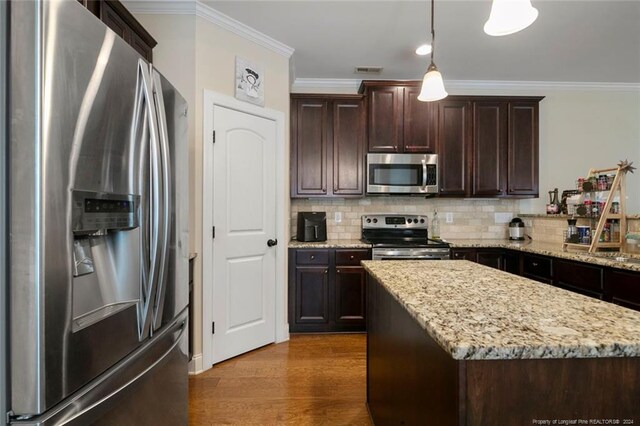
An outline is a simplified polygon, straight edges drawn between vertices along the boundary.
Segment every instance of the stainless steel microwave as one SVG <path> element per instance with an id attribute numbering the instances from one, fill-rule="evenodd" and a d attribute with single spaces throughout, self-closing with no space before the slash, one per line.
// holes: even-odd
<path id="1" fill-rule="evenodd" d="M 438 193 L 438 156 L 434 154 L 367 154 L 367 194 L 427 194 Z"/>

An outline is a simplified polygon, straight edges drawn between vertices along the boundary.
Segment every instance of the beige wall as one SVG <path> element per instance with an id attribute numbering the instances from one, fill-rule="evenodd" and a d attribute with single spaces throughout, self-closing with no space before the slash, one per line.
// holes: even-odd
<path id="1" fill-rule="evenodd" d="M 154 50 L 154 63 L 176 86 L 190 102 L 190 246 L 192 252 L 202 254 L 202 198 L 203 184 L 202 180 L 203 130 L 203 92 L 207 90 L 234 97 L 235 56 L 238 55 L 265 66 L 265 107 L 284 112 L 286 117 L 285 129 L 289 128 L 289 59 L 283 56 L 249 41 L 215 25 L 203 18 L 190 15 L 139 14 L 135 15 L 159 43 Z M 193 320 L 195 325 L 195 355 L 202 353 L 201 331 L 202 313 L 202 260 L 200 256 L 196 260 L 194 276 L 195 312 Z M 287 129 L 285 133 L 285 146 L 289 147 L 289 134 Z M 289 229 L 288 216 L 280 226 Z M 287 181 L 280 183 L 288 189 L 288 173 Z"/>
<path id="2" fill-rule="evenodd" d="M 586 175 L 590 168 L 606 168 L 615 166 L 621 159 L 628 159 L 640 167 L 640 91 L 600 90 L 518 89 L 462 89 L 448 88 L 449 93 L 453 95 L 521 95 L 546 96 L 540 105 L 540 199 L 520 201 L 520 211 L 524 213 L 544 213 L 549 191 L 557 187 L 560 191 L 574 188 L 576 178 Z M 627 212 L 633 214 L 640 213 L 640 173 L 628 175 L 627 182 L 628 201 Z M 326 88 L 306 88 L 295 91 L 302 93 L 327 92 Z"/>

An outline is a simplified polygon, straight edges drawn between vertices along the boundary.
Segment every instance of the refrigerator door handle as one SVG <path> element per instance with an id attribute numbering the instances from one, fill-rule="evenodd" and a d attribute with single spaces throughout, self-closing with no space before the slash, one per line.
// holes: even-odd
<path id="1" fill-rule="evenodd" d="M 162 90 L 162 84 L 160 76 L 157 71 L 152 69 L 152 83 L 154 98 L 157 114 L 157 119 L 159 134 L 160 158 L 160 162 L 162 166 L 162 193 L 164 202 L 161 222 L 163 239 L 160 243 L 160 267 L 157 280 L 158 284 L 156 289 L 154 313 L 154 329 L 160 328 L 162 321 L 162 317 L 168 277 L 167 259 L 168 255 L 168 246 L 170 241 L 171 223 L 171 214 L 170 209 L 172 196 L 171 179 L 171 168 L 169 140 L 165 107 Z"/>
<path id="2" fill-rule="evenodd" d="M 150 142 L 149 146 L 150 160 L 150 213 L 150 257 L 148 277 L 148 283 L 143 283 L 143 297 L 138 312 L 139 340 L 143 341 L 150 336 L 154 305 L 159 272 L 158 268 L 160 243 L 161 238 L 160 231 L 160 207 L 161 203 L 160 176 L 161 171 L 158 135 L 158 129 L 156 121 L 155 104 L 152 92 L 152 84 L 149 66 L 144 60 L 140 59 L 138 68 L 142 87 L 146 103 Z"/>

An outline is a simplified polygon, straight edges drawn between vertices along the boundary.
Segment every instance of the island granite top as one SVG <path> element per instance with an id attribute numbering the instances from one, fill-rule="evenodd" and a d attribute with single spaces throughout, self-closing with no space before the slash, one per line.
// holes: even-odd
<path id="1" fill-rule="evenodd" d="M 632 310 L 577 294 L 478 264 L 463 260 L 421 261 L 362 261 L 363 268 L 394 297 L 440 346 L 458 360 L 560 358 L 627 357 L 640 356 L 640 313 Z"/>

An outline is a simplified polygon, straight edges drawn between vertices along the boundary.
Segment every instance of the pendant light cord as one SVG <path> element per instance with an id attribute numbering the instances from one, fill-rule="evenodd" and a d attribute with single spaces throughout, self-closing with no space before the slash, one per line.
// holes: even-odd
<path id="1" fill-rule="evenodd" d="M 431 48 L 432 46 L 431 53 L 431 64 L 433 64 L 433 59 L 435 47 L 435 41 L 434 20 L 434 6 L 435 0 L 431 0 L 431 35 L 432 39 Z"/>

